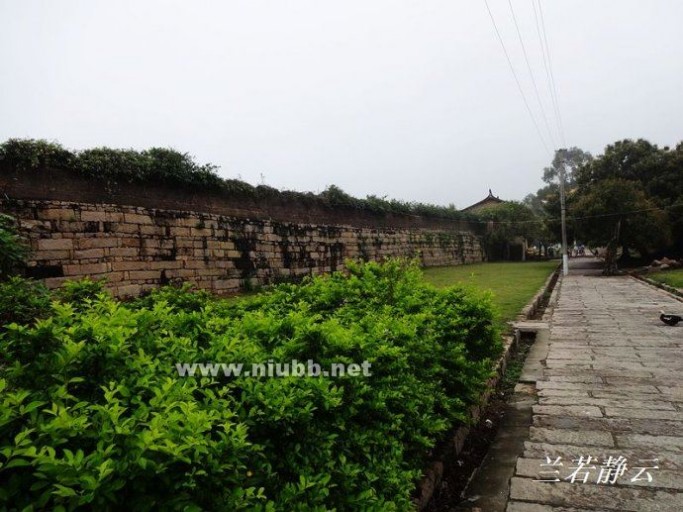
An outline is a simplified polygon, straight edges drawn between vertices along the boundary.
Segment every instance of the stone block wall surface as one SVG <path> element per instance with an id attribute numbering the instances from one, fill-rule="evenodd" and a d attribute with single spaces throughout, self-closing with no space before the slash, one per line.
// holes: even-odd
<path id="1" fill-rule="evenodd" d="M 163 284 L 185 280 L 217 293 L 238 292 L 248 281 L 251 285 L 268 284 L 341 269 L 346 259 L 380 260 L 390 257 L 418 257 L 425 266 L 455 265 L 483 261 L 484 254 L 477 235 L 454 222 L 452 230 L 443 221 L 434 229 L 419 227 L 367 227 L 361 226 L 242 217 L 192 211 L 111 204 L 43 199 L 7 198 L 0 200 L 0 211 L 16 218 L 20 231 L 30 243 L 31 251 L 27 275 L 44 280 L 49 287 L 57 287 L 65 280 L 85 277 L 106 278 L 108 286 L 117 297 L 134 296 Z"/>

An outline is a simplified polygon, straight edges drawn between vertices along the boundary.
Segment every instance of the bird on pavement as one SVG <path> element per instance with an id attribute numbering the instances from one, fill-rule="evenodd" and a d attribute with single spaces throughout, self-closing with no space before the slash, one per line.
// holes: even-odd
<path id="1" fill-rule="evenodd" d="M 678 315 L 672 314 L 668 314 L 663 311 L 660 311 L 660 320 L 666 324 L 670 326 L 674 326 L 678 324 L 682 319 L 683 321 L 683 317 Z"/>

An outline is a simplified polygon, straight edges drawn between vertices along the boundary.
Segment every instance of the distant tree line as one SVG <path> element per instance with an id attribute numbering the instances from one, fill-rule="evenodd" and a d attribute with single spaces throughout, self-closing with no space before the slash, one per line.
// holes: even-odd
<path id="1" fill-rule="evenodd" d="M 561 167 L 565 168 L 566 197 L 568 238 L 595 247 L 606 247 L 607 264 L 612 266 L 619 247 L 622 251 L 622 259 L 638 256 L 645 261 L 659 255 L 680 256 L 683 252 L 683 141 L 674 148 L 657 146 L 643 139 L 618 141 L 607 146 L 602 155 L 595 157 L 577 147 L 558 150 L 550 167 L 544 169 L 543 179 L 546 185 L 535 194 L 528 195 L 524 202 L 536 215 L 545 220 L 546 231 L 555 242 L 561 239 L 560 224 L 559 175 Z"/>

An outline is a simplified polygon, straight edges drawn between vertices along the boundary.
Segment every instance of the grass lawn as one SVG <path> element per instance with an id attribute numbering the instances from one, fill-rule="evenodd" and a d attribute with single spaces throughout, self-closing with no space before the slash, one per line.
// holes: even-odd
<path id="1" fill-rule="evenodd" d="M 555 261 L 486 263 L 424 269 L 424 274 L 427 281 L 437 286 L 442 287 L 457 284 L 470 285 L 483 290 L 490 290 L 493 294 L 493 298 L 498 310 L 498 321 L 502 324 L 515 318 L 541 287 L 547 278 L 558 265 L 560 260 Z"/>
<path id="2" fill-rule="evenodd" d="M 650 279 L 666 284 L 673 287 L 679 288 L 683 288 L 683 269 L 677 269 L 664 271 L 645 275 Z"/>

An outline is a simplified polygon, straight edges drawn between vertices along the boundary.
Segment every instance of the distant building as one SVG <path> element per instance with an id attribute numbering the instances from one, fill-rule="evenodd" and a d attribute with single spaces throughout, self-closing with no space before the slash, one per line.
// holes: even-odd
<path id="1" fill-rule="evenodd" d="M 505 202 L 498 197 L 494 196 L 490 188 L 489 193 L 487 197 L 478 202 L 471 205 L 461 210 L 467 212 L 475 212 L 479 210 L 483 209 L 487 207 Z"/>
<path id="2" fill-rule="evenodd" d="M 486 248 L 487 258 L 490 261 L 526 261 L 526 252 L 528 248 L 528 241 L 523 237 L 519 236 L 515 236 L 501 243 L 487 244 Z M 494 195 L 489 187 L 489 195 L 480 201 L 469 206 L 463 209 L 462 212 L 476 213 L 491 207 L 504 203 L 505 201 Z M 488 232 L 494 229 L 494 225 L 491 221 L 487 227 Z"/>

